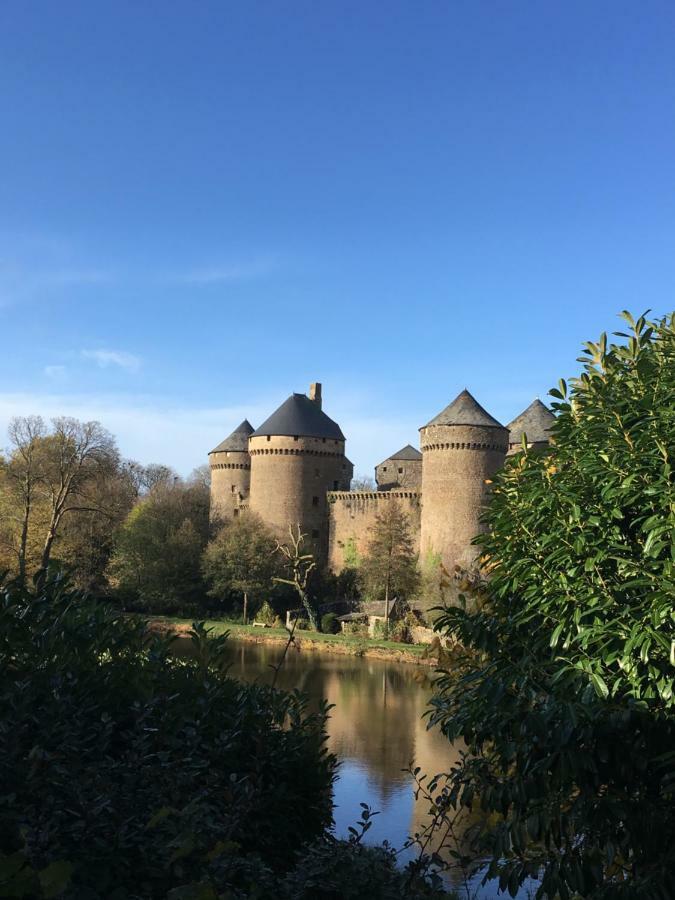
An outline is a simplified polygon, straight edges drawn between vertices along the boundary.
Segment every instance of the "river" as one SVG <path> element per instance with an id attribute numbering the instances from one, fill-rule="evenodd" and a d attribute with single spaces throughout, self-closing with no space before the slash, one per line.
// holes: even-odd
<path id="1" fill-rule="evenodd" d="M 378 813 L 367 836 L 369 843 L 380 843 L 386 839 L 394 847 L 401 848 L 409 835 L 421 830 L 426 819 L 428 804 L 415 800 L 412 777 L 406 770 L 412 762 L 430 775 L 450 770 L 458 752 L 436 729 L 428 730 L 423 716 L 431 693 L 433 669 L 378 659 L 314 652 L 299 652 L 291 647 L 277 680 L 277 687 L 304 690 L 315 704 L 323 697 L 333 705 L 328 726 L 328 746 L 341 762 L 335 788 L 335 833 L 342 838 L 348 836 L 347 828 L 359 819 L 361 801 Z M 284 649 L 278 645 L 233 640 L 229 641 L 231 657 L 231 675 L 242 680 L 271 683 L 273 673 L 270 667 L 278 662 Z M 478 890 L 475 880 L 470 894 L 483 898 L 497 897 L 496 885 Z M 451 882 L 456 888 L 462 885 L 458 872 Z"/>

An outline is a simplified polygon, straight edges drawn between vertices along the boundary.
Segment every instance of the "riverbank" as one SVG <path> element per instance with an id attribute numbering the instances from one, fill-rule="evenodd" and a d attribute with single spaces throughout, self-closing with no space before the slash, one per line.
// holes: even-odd
<path id="1" fill-rule="evenodd" d="M 316 632 L 296 631 L 294 638 L 295 648 L 301 652 L 314 652 L 388 659 L 398 662 L 433 667 L 437 665 L 438 659 L 431 645 L 409 645 L 390 641 L 370 639 L 354 635 L 326 634 Z M 219 620 L 207 620 L 205 624 L 215 636 L 227 632 L 235 639 L 256 643 L 266 643 L 282 646 L 288 642 L 288 632 L 283 628 L 264 628 Z M 149 619 L 150 624 L 153 629 L 164 632 L 172 631 L 178 634 L 186 634 L 191 630 L 193 620 L 183 618 L 163 616 L 156 616 Z"/>

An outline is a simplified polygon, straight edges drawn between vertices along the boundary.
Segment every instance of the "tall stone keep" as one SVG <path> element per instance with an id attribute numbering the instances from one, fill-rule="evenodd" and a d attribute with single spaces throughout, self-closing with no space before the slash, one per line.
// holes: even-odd
<path id="1" fill-rule="evenodd" d="M 210 507 L 210 516 L 212 521 L 226 521 L 238 515 L 241 509 L 249 500 L 251 467 L 248 447 L 249 437 L 254 430 L 246 418 L 230 435 L 209 453 L 209 464 L 211 472 Z"/>
<path id="2" fill-rule="evenodd" d="M 310 396 L 294 392 L 251 436 L 249 442 L 251 465 L 250 509 L 257 514 L 283 538 L 288 536 L 288 528 L 299 525 L 308 540 L 308 549 L 321 564 L 326 563 L 328 548 L 328 507 L 327 492 L 348 490 L 354 468 L 345 455 L 345 438 L 338 424 L 322 411 L 321 384 L 315 383 L 310 386 Z"/>
<path id="3" fill-rule="evenodd" d="M 422 468 L 421 557 L 423 563 L 430 556 L 439 556 L 450 573 L 456 566 L 469 567 L 476 561 L 478 547 L 472 546 L 472 540 L 481 530 L 480 518 L 488 499 L 489 487 L 486 483 L 504 463 L 509 441 L 509 431 L 482 408 L 468 390 L 463 390 L 454 401 L 420 430 L 420 443 L 423 457 Z"/>

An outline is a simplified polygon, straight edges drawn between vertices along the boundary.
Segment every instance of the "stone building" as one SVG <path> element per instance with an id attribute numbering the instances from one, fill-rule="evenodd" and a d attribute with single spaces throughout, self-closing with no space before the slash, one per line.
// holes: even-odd
<path id="1" fill-rule="evenodd" d="M 442 561 L 448 570 L 472 566 L 477 552 L 471 541 L 481 529 L 480 520 L 488 499 L 490 482 L 509 454 L 519 450 L 524 433 L 529 446 L 546 447 L 555 416 L 537 399 L 506 428 L 489 414 L 466 389 L 420 430 L 421 453 L 409 444 L 376 466 L 377 491 L 350 491 L 353 467 L 345 454 L 345 437 L 339 425 L 322 410 L 321 384 L 311 384 L 309 394 L 294 393 L 255 431 L 246 420 L 209 454 L 212 477 L 211 494 L 212 518 L 221 520 L 231 518 L 250 508 L 281 536 L 288 535 L 288 527 L 299 525 L 319 563 L 338 572 L 365 551 L 378 513 L 389 503 L 397 502 L 409 516 L 411 528 L 421 560 Z"/>
<path id="2" fill-rule="evenodd" d="M 422 453 L 409 444 L 404 447 L 375 467 L 375 478 L 378 490 L 383 491 L 398 489 L 420 490 L 422 482 Z"/>

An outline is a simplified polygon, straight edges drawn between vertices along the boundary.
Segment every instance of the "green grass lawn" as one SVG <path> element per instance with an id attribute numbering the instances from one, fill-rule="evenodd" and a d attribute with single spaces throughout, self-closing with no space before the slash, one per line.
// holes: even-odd
<path id="1" fill-rule="evenodd" d="M 358 648 L 380 648 L 398 652 L 403 652 L 422 655 L 426 649 L 426 645 L 414 645 L 384 640 L 373 639 L 360 635 L 328 634 L 303 630 L 296 630 L 295 635 L 300 640 L 309 640 L 319 642 L 349 645 Z M 212 629 L 214 634 L 218 635 L 228 631 L 235 638 L 239 635 L 249 635 L 254 634 L 262 639 L 269 637 L 287 638 L 288 634 L 285 628 L 262 628 L 225 620 L 205 620 L 206 627 Z M 173 625 L 191 625 L 194 619 L 165 616 L 152 616 L 150 620 Z"/>

